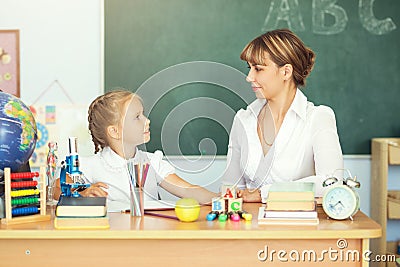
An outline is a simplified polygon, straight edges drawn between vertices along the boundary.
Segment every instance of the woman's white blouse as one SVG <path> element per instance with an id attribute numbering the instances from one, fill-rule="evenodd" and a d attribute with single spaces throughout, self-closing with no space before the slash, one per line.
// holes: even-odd
<path id="1" fill-rule="evenodd" d="M 252 189 L 261 188 L 261 194 L 264 203 L 267 196 L 270 185 L 275 182 L 284 181 L 313 181 L 316 186 L 316 196 L 321 196 L 323 192 L 322 183 L 326 177 L 334 174 L 335 170 L 343 168 L 343 158 L 336 126 L 335 116 L 333 110 L 326 106 L 314 106 L 298 88 L 294 100 L 288 111 L 272 146 L 265 157 L 257 132 L 257 117 L 262 108 L 266 103 L 266 99 L 257 99 L 248 106 L 246 110 L 239 110 L 234 119 L 230 135 L 227 158 L 227 166 L 223 178 L 223 184 L 236 184 L 240 189 L 247 188 Z"/>
<path id="2" fill-rule="evenodd" d="M 80 171 L 82 171 L 88 183 L 102 182 L 108 184 L 109 188 L 108 189 L 107 205 L 108 211 L 120 211 L 130 209 L 130 177 L 127 166 L 128 161 L 117 154 L 109 147 L 105 147 L 103 150 L 96 154 L 89 157 L 80 157 Z M 160 150 L 153 153 L 144 152 L 137 149 L 134 158 L 128 160 L 134 163 L 150 163 L 150 164 L 144 189 L 145 194 L 143 199 L 158 199 L 158 185 L 167 175 L 175 173 L 175 169 L 167 162 L 162 160 L 163 154 Z"/>

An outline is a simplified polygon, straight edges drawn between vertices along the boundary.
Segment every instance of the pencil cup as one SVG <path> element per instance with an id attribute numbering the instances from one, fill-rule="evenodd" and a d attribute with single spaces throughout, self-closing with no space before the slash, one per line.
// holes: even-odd
<path id="1" fill-rule="evenodd" d="M 131 216 L 142 216 L 144 215 L 144 211 L 143 192 L 143 188 L 141 187 L 134 187 L 132 191 L 131 198 L 131 205 L 130 210 Z"/>
<path id="2" fill-rule="evenodd" d="M 143 190 L 146 179 L 148 168 L 148 164 L 134 164 L 130 162 L 128 164 L 128 169 L 130 176 L 131 182 L 130 180 L 131 191 L 130 210 L 131 216 L 144 216 L 144 192 Z"/>

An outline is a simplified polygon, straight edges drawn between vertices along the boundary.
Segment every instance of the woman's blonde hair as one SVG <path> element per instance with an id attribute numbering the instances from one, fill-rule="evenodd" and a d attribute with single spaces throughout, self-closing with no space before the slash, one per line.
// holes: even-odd
<path id="1" fill-rule="evenodd" d="M 100 150 L 109 145 L 108 137 L 107 132 L 107 127 L 111 125 L 120 125 L 124 115 L 124 107 L 126 102 L 131 100 L 133 97 L 137 97 L 141 102 L 141 98 L 137 95 L 133 93 L 122 88 L 119 88 L 114 90 L 97 97 L 90 105 L 88 110 L 88 114 L 89 132 L 91 134 L 92 138 L 95 148 L 95 153 L 99 152 Z"/>
<path id="2" fill-rule="evenodd" d="M 305 86 L 305 80 L 312 70 L 315 60 L 315 53 L 309 48 L 305 46 L 301 39 L 288 29 L 279 29 L 267 32 L 251 41 L 243 50 L 240 56 L 242 60 L 252 63 L 252 64 L 265 65 L 266 53 L 268 54 L 273 62 L 280 67 L 284 66 L 286 64 L 291 64 L 293 68 L 293 78 L 296 86 Z"/>

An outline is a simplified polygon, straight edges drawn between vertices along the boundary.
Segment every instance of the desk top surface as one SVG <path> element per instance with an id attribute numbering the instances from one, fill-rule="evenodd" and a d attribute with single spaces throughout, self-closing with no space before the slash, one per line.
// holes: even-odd
<path id="1" fill-rule="evenodd" d="M 58 230 L 54 228 L 53 220 L 40 222 L 9 225 L 0 224 L 0 239 L 123 239 L 300 239 L 361 238 L 378 238 L 382 234 L 380 225 L 360 211 L 354 217 L 354 221 L 348 220 L 339 221 L 328 219 L 321 207 L 318 208 L 320 223 L 315 226 L 266 225 L 258 224 L 257 217 L 259 203 L 244 203 L 244 209 L 253 215 L 253 220 L 248 222 L 242 220 L 238 222 L 230 221 L 222 222 L 205 220 L 207 213 L 211 210 L 210 206 L 202 206 L 199 218 L 196 222 L 186 223 L 175 220 L 145 215 L 144 217 L 132 217 L 128 214 L 122 213 L 109 213 L 110 229 L 104 230 Z M 168 215 L 175 215 L 173 210 L 156 212 Z M 54 209 L 50 209 L 50 213 L 54 214 Z"/>

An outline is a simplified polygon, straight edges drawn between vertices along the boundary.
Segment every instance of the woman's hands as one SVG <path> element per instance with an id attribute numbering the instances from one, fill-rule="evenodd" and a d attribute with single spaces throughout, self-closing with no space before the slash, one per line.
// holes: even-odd
<path id="1" fill-rule="evenodd" d="M 246 189 L 242 190 L 238 190 L 237 193 L 237 197 L 239 198 L 243 198 L 243 202 L 260 202 L 261 204 L 261 197 L 260 190 L 258 189 Z"/>
<path id="2" fill-rule="evenodd" d="M 79 192 L 82 196 L 87 197 L 107 197 L 108 193 L 107 194 L 108 185 L 104 183 L 100 182 L 96 182 L 98 183 L 91 184 L 91 186 L 80 192 Z"/>

